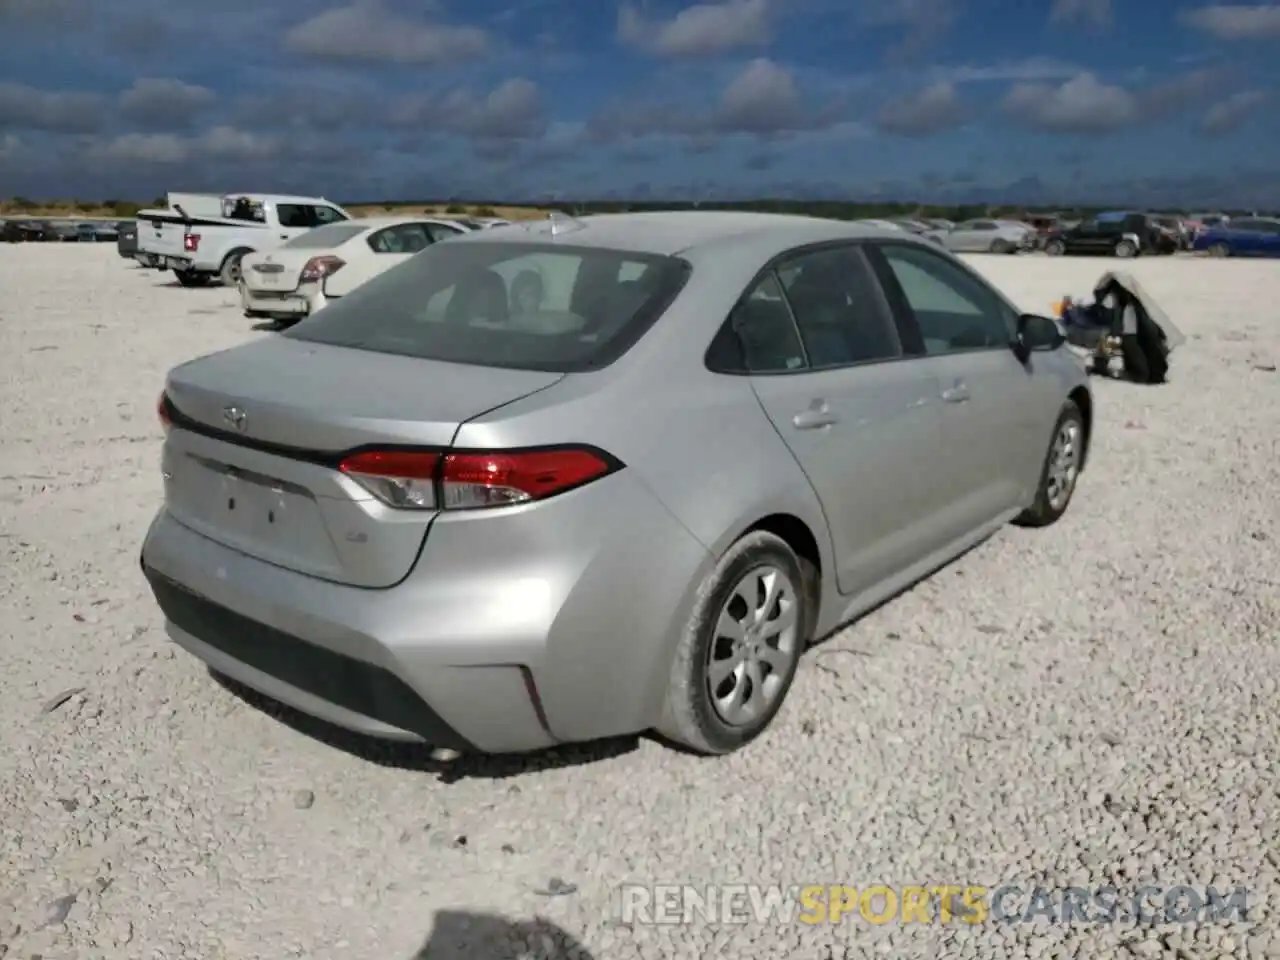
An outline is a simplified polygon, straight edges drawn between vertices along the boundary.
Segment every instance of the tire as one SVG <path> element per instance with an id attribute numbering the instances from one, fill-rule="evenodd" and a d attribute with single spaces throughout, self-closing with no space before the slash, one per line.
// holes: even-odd
<path id="1" fill-rule="evenodd" d="M 1087 373 L 1098 376 L 1108 376 L 1110 368 L 1110 358 L 1095 356 L 1090 358 L 1087 367 Z"/>
<path id="2" fill-rule="evenodd" d="M 210 276 L 189 270 L 180 271 L 175 269 L 174 274 L 181 286 L 190 288 L 207 286 L 210 281 Z"/>
<path id="3" fill-rule="evenodd" d="M 240 262 L 244 256 L 251 252 L 245 248 L 233 251 L 225 257 L 220 268 L 219 277 L 221 284 L 226 287 L 232 288 L 237 286 L 240 278 L 241 272 Z"/>
<path id="4" fill-rule="evenodd" d="M 1055 239 L 1045 242 L 1043 249 L 1047 256 L 1062 256 L 1066 253 L 1065 244 L 1060 240 Z"/>
<path id="5" fill-rule="evenodd" d="M 1011 243 L 1003 239 L 995 239 L 990 246 L 990 252 L 994 254 L 1008 254 L 1014 252 L 1015 248 Z"/>
<path id="6" fill-rule="evenodd" d="M 1125 239 L 1119 241 L 1114 248 L 1114 253 L 1116 257 L 1124 259 L 1136 257 L 1138 252 L 1137 248 L 1132 241 Z"/>
<path id="7" fill-rule="evenodd" d="M 1046 527 L 1058 521 L 1070 506 L 1078 480 L 1086 439 L 1083 416 L 1075 402 L 1068 400 L 1064 405 L 1055 423 L 1032 505 L 1013 521 L 1016 525 L 1032 528 Z M 1074 427 L 1074 440 L 1070 445 L 1072 450 L 1069 480 L 1057 466 L 1060 440 Z M 1065 480 L 1066 484 L 1065 497 L 1055 496 L 1055 488 Z"/>
<path id="8" fill-rule="evenodd" d="M 712 756 L 728 754 L 751 742 L 769 726 L 788 693 L 800 658 L 811 637 L 816 613 L 814 606 L 816 572 L 779 537 L 760 530 L 743 537 L 728 550 L 700 586 L 694 608 L 674 655 L 659 733 L 694 752 Z M 776 672 L 769 672 L 765 683 L 776 680 L 767 699 L 749 716 L 730 717 L 715 704 L 708 676 L 711 657 L 730 654 L 732 639 L 719 637 L 722 618 L 753 617 L 738 592 L 751 593 L 751 580 L 771 570 L 782 577 L 780 603 L 789 597 L 794 615 L 793 626 L 778 635 L 779 643 L 768 648 L 779 653 Z M 726 676 L 719 689 L 723 693 L 749 682 L 745 663 L 739 678 L 736 671 Z M 751 688 L 744 701 L 749 705 L 762 688 Z M 768 645 L 768 638 L 757 635 L 754 639 Z"/>
<path id="9" fill-rule="evenodd" d="M 1217 258 L 1225 258 L 1230 256 L 1231 252 L 1228 245 L 1222 242 L 1218 242 L 1208 246 L 1208 252 L 1210 256 Z"/>

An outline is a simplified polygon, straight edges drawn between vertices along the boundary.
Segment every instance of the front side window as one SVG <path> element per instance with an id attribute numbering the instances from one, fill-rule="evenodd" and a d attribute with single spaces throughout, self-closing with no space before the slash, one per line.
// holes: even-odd
<path id="1" fill-rule="evenodd" d="M 599 369 L 621 356 L 653 324 L 683 287 L 690 269 L 686 261 L 672 257 L 566 245 L 475 241 L 437 244 L 389 269 L 283 334 L 298 340 L 455 363 L 566 373 Z"/>
<path id="2" fill-rule="evenodd" d="M 920 328 L 926 355 L 942 355 L 980 349 L 1007 348 L 1013 335 L 1014 317 L 1007 305 L 979 279 L 954 262 L 927 249 L 900 245 L 884 245 L 879 248 Z"/>

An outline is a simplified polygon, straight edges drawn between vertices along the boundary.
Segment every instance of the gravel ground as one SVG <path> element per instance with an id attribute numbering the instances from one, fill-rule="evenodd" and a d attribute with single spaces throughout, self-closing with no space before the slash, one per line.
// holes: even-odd
<path id="1" fill-rule="evenodd" d="M 411 754 L 363 754 L 346 737 L 323 743 L 294 715 L 275 716 L 214 682 L 195 660 L 170 646 L 136 563 L 141 539 L 160 497 L 155 397 L 169 366 L 255 336 L 224 289 L 184 290 L 119 260 L 111 247 L 0 247 L 0 355 L 6 357 L 0 407 L 0 608 L 0 690 L 0 958 L 408 958 L 455 955 L 449 945 L 491 934 L 514 945 L 466 948 L 456 956 L 528 956 L 801 958 L 1046 956 L 1280 957 L 1280 924 L 1267 906 L 1280 889 L 1280 699 L 1280 511 L 1276 511 L 1280 263 L 1155 259 L 1131 267 L 1189 336 L 1165 387 L 1100 382 L 1094 459 L 1067 519 L 1049 531 L 1008 530 L 811 654 L 774 729 L 744 753 L 713 762 L 686 757 L 641 738 L 540 756 L 438 765 Z M 624 883 L 1135 885 L 1249 887 L 1250 921 L 1224 925 L 868 925 L 629 926 L 618 921 L 616 887 Z M 1028 309 L 1044 311 L 1061 293 L 1087 293 L 1105 261 L 985 257 L 973 261 Z M 579 943 L 582 954 L 547 953 L 550 936 Z"/>

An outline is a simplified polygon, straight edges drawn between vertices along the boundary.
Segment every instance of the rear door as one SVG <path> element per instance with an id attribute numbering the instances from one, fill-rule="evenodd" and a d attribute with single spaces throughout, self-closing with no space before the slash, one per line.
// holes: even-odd
<path id="1" fill-rule="evenodd" d="M 956 252 L 965 252 L 973 250 L 976 239 L 976 221 L 965 221 L 952 228 L 944 238 L 945 246 L 949 249 Z"/>
<path id="2" fill-rule="evenodd" d="M 832 536 L 840 592 L 853 595 L 869 590 L 924 556 L 930 539 L 921 494 L 941 438 L 934 381 L 928 370 L 907 358 L 893 316 L 858 245 L 848 245 L 799 253 L 765 275 L 740 303 L 729 322 L 741 339 L 753 386 L 767 415 L 807 476 L 823 506 Z"/>
<path id="3" fill-rule="evenodd" d="M 879 260 L 879 272 L 891 303 L 919 329 L 924 359 L 919 362 L 935 378 L 943 439 L 928 475 L 927 507 L 937 518 L 936 534 L 947 544 L 993 521 L 1021 503 L 1047 449 L 1049 427 L 1061 399 L 1053 376 L 1037 376 L 1033 361 L 1024 367 L 1011 350 L 1018 313 L 978 275 L 954 259 L 918 245 L 878 243 L 868 253 Z"/>
<path id="4" fill-rule="evenodd" d="M 384 271 L 426 249 L 433 241 L 429 228 L 435 225 L 420 222 L 389 226 L 350 241 L 335 252 L 346 262 L 340 270 L 325 280 L 324 291 L 326 297 L 335 298 L 343 296 Z"/>

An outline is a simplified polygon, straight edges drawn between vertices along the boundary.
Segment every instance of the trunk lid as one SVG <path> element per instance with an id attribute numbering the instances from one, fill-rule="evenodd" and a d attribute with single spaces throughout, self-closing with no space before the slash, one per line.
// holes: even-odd
<path id="1" fill-rule="evenodd" d="M 242 262 L 242 273 L 246 286 L 252 290 L 266 292 L 288 292 L 296 290 L 299 285 L 301 272 L 305 266 L 314 256 L 328 254 L 332 251 L 279 248 L 268 253 L 248 254 Z"/>
<path id="2" fill-rule="evenodd" d="M 189 362 L 171 371 L 165 390 L 177 414 L 164 446 L 165 506 L 176 520 L 209 538 L 248 555 L 305 574 L 355 586 L 384 589 L 398 583 L 412 568 L 435 512 L 392 510 L 335 469 L 340 453 L 357 447 L 400 444 L 449 447 L 463 422 L 555 384 L 564 375 L 464 366 L 313 344 L 276 336 Z"/>

